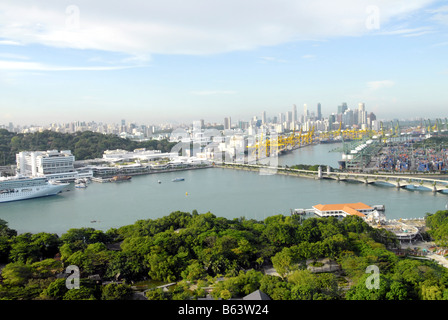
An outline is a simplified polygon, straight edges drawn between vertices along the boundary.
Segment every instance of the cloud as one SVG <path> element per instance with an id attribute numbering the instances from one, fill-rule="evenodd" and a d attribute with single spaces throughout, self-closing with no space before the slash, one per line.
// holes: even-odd
<path id="1" fill-rule="evenodd" d="M 0 60 L 0 70 L 13 71 L 99 71 L 116 70 L 132 68 L 136 66 L 60 66 L 48 65 L 36 62 L 10 61 L 4 60 Z"/>
<path id="2" fill-rule="evenodd" d="M 400 35 L 404 37 L 412 37 L 419 36 L 430 33 L 432 33 L 435 31 L 430 27 L 425 27 L 411 28 L 407 28 L 399 27 L 393 30 L 388 30 L 380 32 L 379 34 L 386 35 Z"/>
<path id="3" fill-rule="evenodd" d="M 316 58 L 316 56 L 312 54 L 308 54 L 304 55 L 300 58 L 305 59 L 312 59 Z"/>
<path id="4" fill-rule="evenodd" d="M 379 81 L 371 81 L 367 83 L 367 87 L 371 90 L 377 90 L 379 89 L 391 87 L 395 85 L 395 82 L 391 80 L 381 80 Z"/>
<path id="5" fill-rule="evenodd" d="M 393 20 L 428 6 L 434 0 L 416 0 L 412 1 L 392 0 L 385 1 L 379 0 L 306 0 L 300 1 L 278 0 L 228 0 L 224 1 L 194 0 L 185 1 L 181 0 L 147 1 L 128 0 L 125 6 L 118 0 L 76 1 L 76 6 L 62 6 L 60 0 L 48 0 L 44 2 L 36 2 L 32 0 L 2 0 L 0 4 L 0 38 L 13 43 L 31 44 L 36 43 L 47 46 L 63 48 L 90 49 L 124 53 L 132 56 L 143 57 L 148 54 L 190 54 L 201 55 L 253 49 L 263 46 L 271 46 L 298 40 L 319 40 L 343 36 L 360 36 L 371 32 L 366 24 L 372 14 L 367 8 L 377 7 L 382 26 Z"/>
<path id="6" fill-rule="evenodd" d="M 24 55 L 16 54 L 12 53 L 8 53 L 4 52 L 6 53 L 0 53 L 0 58 L 12 59 L 21 60 L 29 60 L 29 57 Z"/>
<path id="7" fill-rule="evenodd" d="M 288 61 L 283 59 L 279 59 L 274 57 L 270 57 L 268 56 L 266 57 L 260 57 L 261 60 L 258 62 L 263 63 L 274 62 L 283 63 L 287 63 Z"/>
<path id="8" fill-rule="evenodd" d="M 196 95 L 204 96 L 209 95 L 230 95 L 238 93 L 236 91 L 226 90 L 205 90 L 203 91 L 192 91 L 191 94 Z"/>
<path id="9" fill-rule="evenodd" d="M 431 14 L 432 14 L 431 20 L 438 22 L 445 25 L 448 25 L 448 5 L 446 5 L 436 9 L 430 10 L 427 11 Z"/>
<path id="10" fill-rule="evenodd" d="M 0 45 L 9 45 L 18 46 L 23 45 L 19 42 L 10 40 L 0 40 Z"/>

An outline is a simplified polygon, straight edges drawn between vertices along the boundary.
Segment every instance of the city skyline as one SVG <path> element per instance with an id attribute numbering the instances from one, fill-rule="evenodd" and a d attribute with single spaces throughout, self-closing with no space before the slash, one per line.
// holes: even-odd
<path id="1" fill-rule="evenodd" d="M 354 111 L 361 102 L 381 119 L 430 118 L 444 117 L 448 101 L 448 62 L 448 6 L 442 1 L 425 0 L 403 1 L 363 1 L 347 0 L 336 3 L 332 1 L 233 1 L 217 4 L 199 1 L 170 1 L 143 3 L 130 1 L 124 9 L 109 2 L 78 1 L 74 4 L 64 1 L 47 1 L 43 6 L 28 2 L 1 1 L 0 10 L 0 124 L 39 124 L 87 121 L 119 122 L 123 118 L 142 123 L 185 122 L 201 119 L 222 123 L 225 116 L 235 121 L 247 119 L 265 112 L 268 119 L 297 105 L 297 115 L 301 116 L 304 104 L 315 113 L 320 102 L 322 116 L 327 117 L 344 101 Z"/>

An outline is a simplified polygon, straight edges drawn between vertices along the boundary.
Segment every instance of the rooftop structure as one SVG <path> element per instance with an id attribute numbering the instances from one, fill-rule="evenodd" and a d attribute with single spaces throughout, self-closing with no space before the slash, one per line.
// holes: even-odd
<path id="1" fill-rule="evenodd" d="M 146 161 L 155 160 L 163 158 L 173 158 L 179 155 L 176 153 L 163 153 L 159 150 L 146 150 L 144 147 L 139 149 L 135 149 L 133 152 L 119 149 L 113 150 L 106 150 L 103 155 L 103 159 L 109 162 L 136 161 L 134 160 Z"/>
<path id="2" fill-rule="evenodd" d="M 364 218 L 370 213 L 372 213 L 376 210 L 372 207 L 360 202 L 356 203 L 331 204 L 320 204 L 313 206 L 314 211 L 316 215 L 323 217 L 335 216 L 339 217 L 340 216 L 344 217 L 348 215 L 352 215 L 359 216 Z"/>

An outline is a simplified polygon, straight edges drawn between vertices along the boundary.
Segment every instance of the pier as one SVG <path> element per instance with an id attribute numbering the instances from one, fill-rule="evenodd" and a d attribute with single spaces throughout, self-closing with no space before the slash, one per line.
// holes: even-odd
<path id="1" fill-rule="evenodd" d="M 196 165 L 194 166 L 185 166 L 176 168 L 153 169 L 148 166 L 142 167 L 136 167 L 132 169 L 122 168 L 100 167 L 95 167 L 93 170 L 94 175 L 91 179 L 92 181 L 102 183 L 106 183 L 111 182 L 112 177 L 119 175 L 124 175 L 133 176 L 154 174 L 158 173 L 175 172 L 189 170 L 204 169 L 214 167 L 211 165 Z"/>

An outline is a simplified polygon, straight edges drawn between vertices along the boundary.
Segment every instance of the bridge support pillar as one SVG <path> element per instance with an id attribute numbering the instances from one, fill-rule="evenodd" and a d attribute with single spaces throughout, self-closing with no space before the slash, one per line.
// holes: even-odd
<path id="1" fill-rule="evenodd" d="M 322 168 L 320 165 L 318 168 L 318 179 L 322 179 Z"/>

